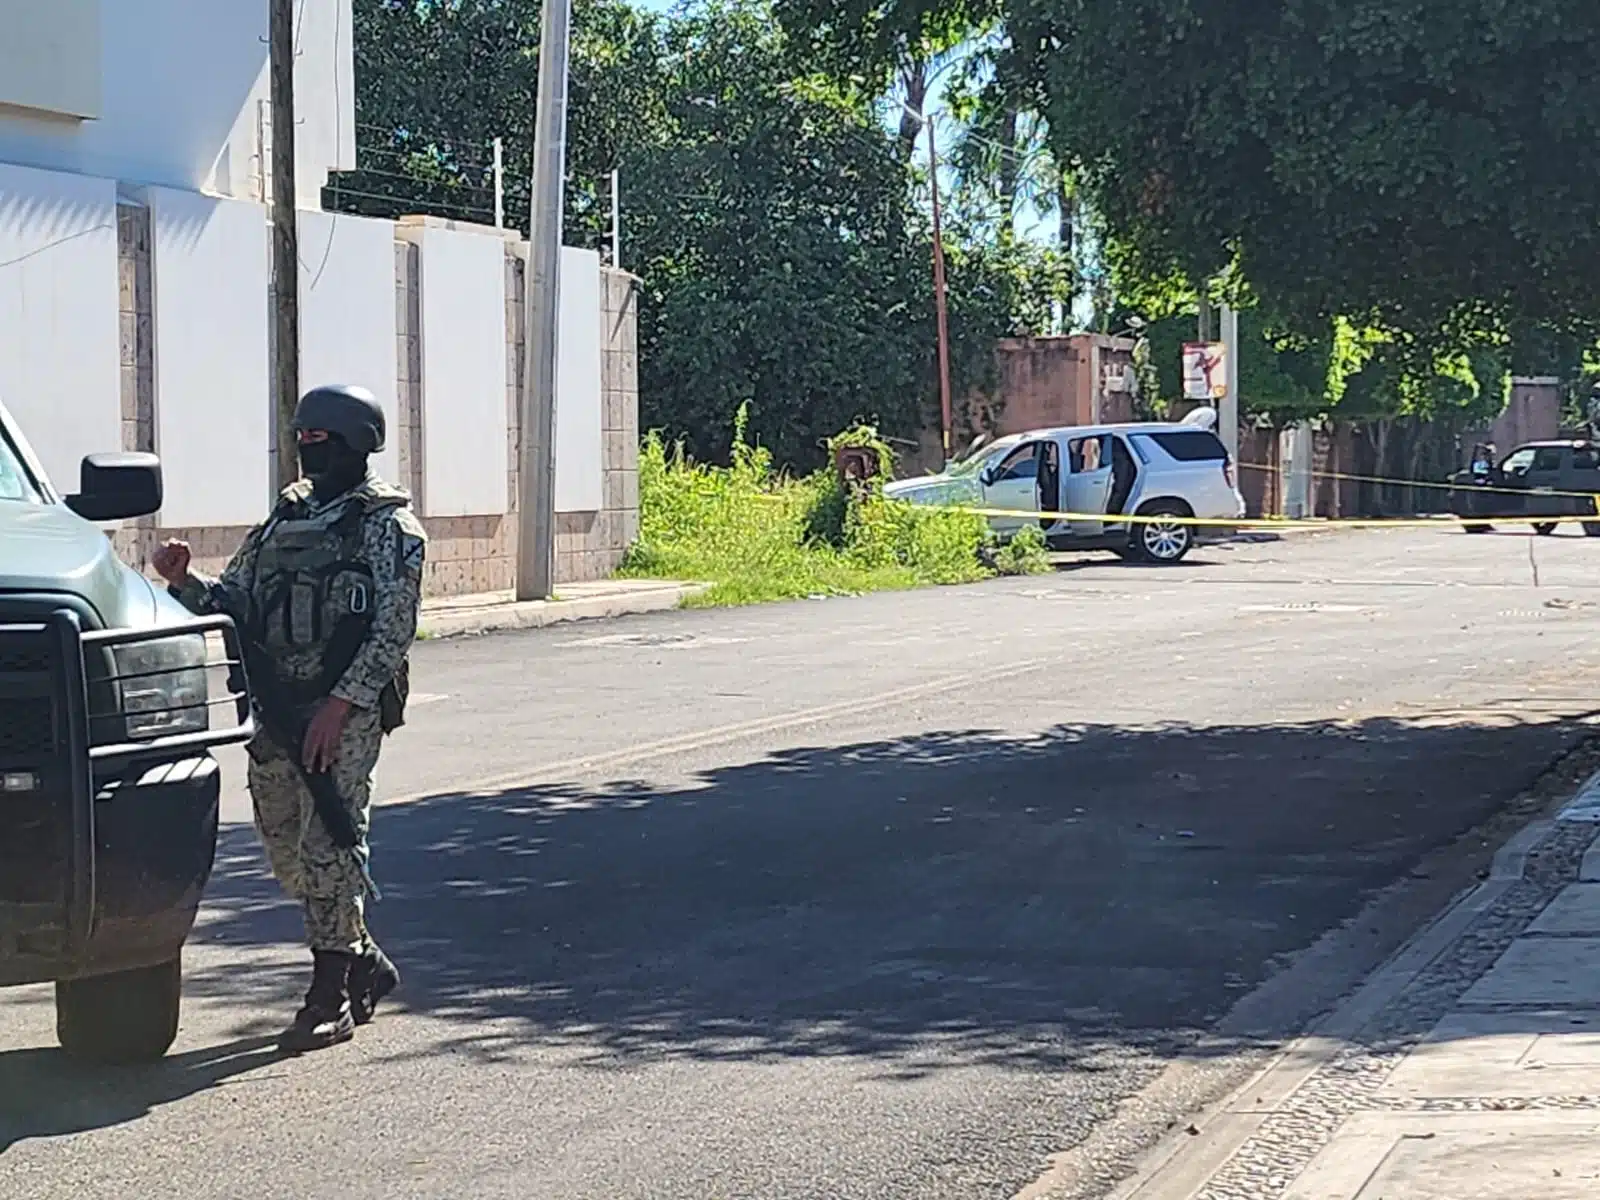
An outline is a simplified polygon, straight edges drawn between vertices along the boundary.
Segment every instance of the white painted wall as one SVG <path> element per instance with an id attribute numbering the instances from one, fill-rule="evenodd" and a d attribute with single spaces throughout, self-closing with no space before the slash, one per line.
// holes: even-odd
<path id="1" fill-rule="evenodd" d="M 392 222 L 345 215 L 304 212 L 299 214 L 300 252 L 300 334 L 302 391 L 323 385 L 344 384 L 363 386 L 375 394 L 384 410 L 389 430 L 385 450 L 373 459 L 376 470 L 390 481 L 398 478 L 397 328 L 395 292 L 395 228 Z"/>
<path id="2" fill-rule="evenodd" d="M 0 48 L 0 104 L 76 119 L 96 118 L 102 115 L 100 56 L 100 0 L 0 0 L 0 29 L 5 30 L 4 48 Z"/>
<path id="3" fill-rule="evenodd" d="M 99 0 L 99 45 L 85 39 L 82 53 L 98 58 L 102 116 L 89 122 L 50 118 L 16 109 L 0 110 L 0 161 L 250 199 L 259 199 L 259 102 L 268 99 L 267 4 L 259 0 Z M 298 203 L 316 209 L 328 170 L 355 166 L 353 47 L 350 0 L 304 0 L 298 32 L 300 55 L 296 65 Z M 0 76 L 13 73 L 39 49 L 30 43 L 33 24 L 0 25 Z M 24 0 L 38 8 L 55 0 Z"/>
<path id="4" fill-rule="evenodd" d="M 0 395 L 36 450 L 57 489 L 67 494 L 78 489 L 80 458 L 89 453 L 121 450 L 120 346 L 115 181 L 0 166 Z"/>
<path id="5" fill-rule="evenodd" d="M 602 314 L 600 255 L 594 251 L 563 246 L 561 251 L 555 425 L 555 511 L 560 512 L 594 512 L 603 508 Z"/>
<path id="6" fill-rule="evenodd" d="M 508 463 L 505 239 L 492 231 L 481 233 L 426 227 L 412 233 L 419 245 L 423 449 L 423 512 L 434 517 L 501 514 L 508 511 Z"/>
<path id="7" fill-rule="evenodd" d="M 169 528 L 251 525 L 264 517 L 272 495 L 269 449 L 272 444 L 268 341 L 269 228 L 267 211 L 259 205 L 164 189 L 150 189 L 157 453 L 162 457 L 166 487 L 160 522 Z"/>

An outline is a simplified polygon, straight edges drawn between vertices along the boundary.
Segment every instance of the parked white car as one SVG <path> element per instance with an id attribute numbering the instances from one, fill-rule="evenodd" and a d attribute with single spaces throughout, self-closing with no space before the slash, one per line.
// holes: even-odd
<path id="1" fill-rule="evenodd" d="M 884 494 L 913 503 L 963 505 L 1016 512 L 1016 516 L 989 516 L 990 525 L 1001 538 L 1010 538 L 1030 520 L 1037 520 L 1052 549 L 1108 549 L 1126 558 L 1160 565 L 1180 562 L 1196 543 L 1225 529 L 1158 520 L 1133 522 L 1116 518 L 1127 515 L 1237 521 L 1246 514 L 1231 458 L 1214 431 L 1192 423 L 1139 423 L 1047 429 L 1004 437 L 986 445 L 937 474 L 887 483 Z M 1082 520 L 1029 516 L 1043 512 L 1083 514 Z"/>

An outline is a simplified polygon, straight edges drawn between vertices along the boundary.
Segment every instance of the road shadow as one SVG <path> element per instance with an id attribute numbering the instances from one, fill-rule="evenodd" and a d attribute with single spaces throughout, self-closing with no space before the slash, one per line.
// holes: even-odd
<path id="1" fill-rule="evenodd" d="M 1071 574 L 1092 568 L 1107 568 L 1121 571 L 1140 572 L 1181 573 L 1227 565 L 1218 559 L 1206 557 L 1206 552 L 1216 547 L 1199 547 L 1179 563 L 1155 564 L 1124 559 L 1106 552 L 1092 551 L 1063 551 L 1051 553 L 1051 571 L 1056 574 Z"/>
<path id="2" fill-rule="evenodd" d="M 1579 736 L 1573 723 L 1477 720 L 1442 713 L 1433 717 L 1263 726 L 1070 727 L 1023 739 L 979 729 L 780 751 L 739 764 L 639 779 L 449 794 L 377 810 L 374 865 L 386 897 L 371 913 L 376 932 L 407 973 L 398 1004 L 434 1019 L 440 1037 L 415 1053 L 454 1052 L 500 1060 L 552 1046 L 593 1068 L 624 1068 L 663 1058 L 754 1061 L 832 1055 L 876 1062 L 890 1078 L 974 1065 L 1091 1073 L 1115 1058 L 1229 1051 L 1225 1039 L 1198 1040 L 1240 997 L 1436 849 L 1498 812 Z M 248 827 L 229 827 L 198 941 L 243 947 L 297 938 L 298 922 L 263 870 Z M 300 963 L 267 970 L 244 964 L 190 974 L 189 994 L 286 1014 L 304 975 Z"/>
<path id="3" fill-rule="evenodd" d="M 23 1139 L 56 1137 L 114 1126 L 146 1117 L 156 1107 L 179 1101 L 281 1059 L 272 1037 L 256 1036 L 171 1055 L 155 1064 L 112 1068 L 79 1063 L 55 1048 L 0 1051 L 0 1154 Z"/>

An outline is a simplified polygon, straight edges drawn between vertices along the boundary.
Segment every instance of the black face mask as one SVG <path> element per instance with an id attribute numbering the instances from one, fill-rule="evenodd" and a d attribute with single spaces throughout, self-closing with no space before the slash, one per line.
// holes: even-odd
<path id="1" fill-rule="evenodd" d="M 302 473 L 311 481 L 316 499 L 323 502 L 338 496 L 356 486 L 364 480 L 368 469 L 366 456 L 357 453 L 340 437 L 331 434 L 325 441 L 299 444 L 298 453 Z"/>

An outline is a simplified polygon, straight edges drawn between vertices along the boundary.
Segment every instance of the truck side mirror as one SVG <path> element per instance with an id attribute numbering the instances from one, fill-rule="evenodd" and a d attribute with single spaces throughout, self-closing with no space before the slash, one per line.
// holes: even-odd
<path id="1" fill-rule="evenodd" d="M 162 472 L 159 459 L 153 454 L 121 452 L 88 455 L 82 460 L 80 468 L 80 492 L 65 498 L 65 505 L 82 518 L 98 522 L 136 518 L 157 512 L 162 506 L 164 496 Z"/>

